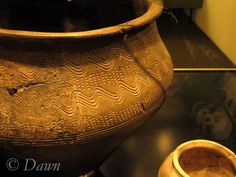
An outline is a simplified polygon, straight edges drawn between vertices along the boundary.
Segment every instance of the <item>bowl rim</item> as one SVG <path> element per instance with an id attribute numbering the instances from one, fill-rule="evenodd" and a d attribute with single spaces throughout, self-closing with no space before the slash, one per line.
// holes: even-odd
<path id="1" fill-rule="evenodd" d="M 43 32 L 33 31 L 17 30 L 13 30 L 4 28 L 0 28 L 0 37 L 2 36 L 6 37 L 25 38 L 31 38 L 40 39 L 44 38 L 48 39 L 63 38 L 90 38 L 108 36 L 118 34 L 122 34 L 130 31 L 134 29 L 140 28 L 150 23 L 156 19 L 162 13 L 163 9 L 163 4 L 162 0 L 147 0 L 148 10 L 142 15 L 127 22 L 112 26 L 97 29 L 84 31 L 74 32 Z"/>
<path id="2" fill-rule="evenodd" d="M 190 177 L 182 168 L 180 164 L 179 163 L 179 158 L 183 152 L 185 152 L 188 150 L 195 148 L 202 148 L 211 149 L 219 153 L 224 157 L 231 163 L 234 168 L 235 171 L 236 169 L 236 155 L 231 150 L 220 144 L 212 141 L 199 139 L 200 140 L 194 140 L 184 143 L 177 147 L 173 154 L 173 159 L 172 164 L 173 162 L 174 167 L 182 177 Z"/>

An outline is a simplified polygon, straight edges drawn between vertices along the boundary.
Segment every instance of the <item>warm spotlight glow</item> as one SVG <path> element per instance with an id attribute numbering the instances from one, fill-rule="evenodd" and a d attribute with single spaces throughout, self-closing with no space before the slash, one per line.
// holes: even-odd
<path id="1" fill-rule="evenodd" d="M 174 139 L 174 134 L 171 130 L 165 129 L 161 131 L 157 134 L 155 145 L 156 143 L 157 150 L 161 153 L 165 153 L 172 147 Z"/>

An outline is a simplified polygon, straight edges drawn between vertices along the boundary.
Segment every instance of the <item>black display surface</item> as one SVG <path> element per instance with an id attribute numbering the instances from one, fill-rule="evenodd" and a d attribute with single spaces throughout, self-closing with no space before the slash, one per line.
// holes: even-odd
<path id="1" fill-rule="evenodd" d="M 209 71 L 175 72 L 173 84 L 168 94 L 166 102 L 160 110 L 143 126 L 137 131 L 105 162 L 101 168 L 101 170 L 106 177 L 139 177 L 156 176 L 159 168 L 164 159 L 180 144 L 193 139 L 208 139 L 219 143 L 236 152 L 236 96 L 236 68 L 235 72 L 219 71 Z"/>

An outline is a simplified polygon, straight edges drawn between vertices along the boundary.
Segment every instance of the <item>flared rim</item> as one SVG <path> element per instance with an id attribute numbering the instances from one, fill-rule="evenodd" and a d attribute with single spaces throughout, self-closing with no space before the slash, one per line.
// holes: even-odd
<path id="1" fill-rule="evenodd" d="M 179 146 L 177 148 L 174 152 L 173 155 L 173 164 L 176 169 L 181 176 L 184 177 L 190 177 L 182 168 L 180 164 L 179 163 L 179 158 L 183 152 L 185 152 L 188 150 L 195 148 L 203 148 L 210 149 L 217 152 L 227 159 L 233 166 L 235 171 L 236 169 L 236 157 L 234 153 L 230 150 L 222 145 L 212 141 L 206 140 L 193 140 L 182 144 Z M 220 148 L 220 152 L 219 150 Z"/>
<path id="2" fill-rule="evenodd" d="M 17 30 L 13 30 L 2 28 L 0 28 L 0 36 L 24 38 L 31 38 L 40 39 L 44 38 L 48 39 L 65 38 L 90 38 L 106 36 L 117 34 L 121 34 L 132 30 L 138 28 L 142 27 L 150 23 L 156 19 L 162 12 L 163 8 L 163 2 L 160 0 L 149 0 L 147 1 L 148 5 L 148 10 L 141 16 L 127 22 L 116 25 L 93 30 L 84 31 L 76 32 L 41 32 L 31 31 Z"/>

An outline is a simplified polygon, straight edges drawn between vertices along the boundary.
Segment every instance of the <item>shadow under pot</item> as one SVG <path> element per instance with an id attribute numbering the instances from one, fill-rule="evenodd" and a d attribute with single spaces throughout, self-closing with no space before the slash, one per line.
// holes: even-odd
<path id="1" fill-rule="evenodd" d="M 160 168 L 158 173 L 158 177 L 216 177 L 235 177 L 236 173 L 236 155 L 232 151 L 221 145 L 217 143 L 211 141 L 205 140 L 194 140 L 185 143 L 176 148 L 174 152 L 169 155 Z"/>

